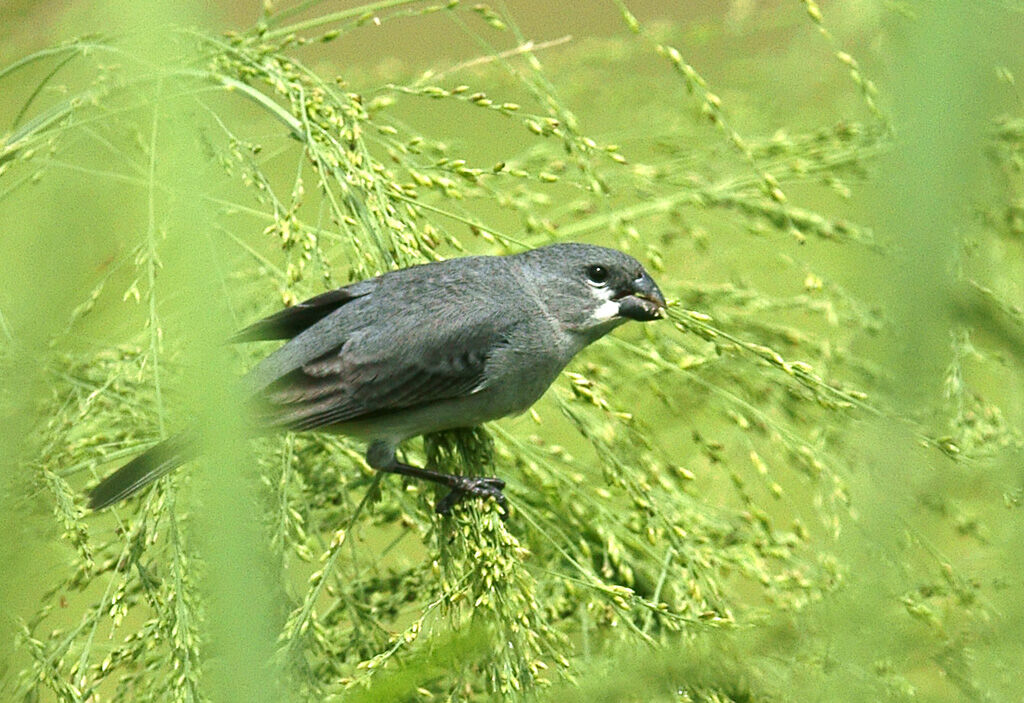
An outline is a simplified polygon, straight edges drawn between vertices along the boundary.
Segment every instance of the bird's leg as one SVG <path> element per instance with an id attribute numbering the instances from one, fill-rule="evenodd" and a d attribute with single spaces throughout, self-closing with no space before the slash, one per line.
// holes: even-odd
<path id="1" fill-rule="evenodd" d="M 436 511 L 443 515 L 449 514 L 451 508 L 466 497 L 494 498 L 506 516 L 508 512 L 506 499 L 502 491 L 505 486 L 504 480 L 494 477 L 478 477 L 447 474 L 399 462 L 395 456 L 393 448 L 381 442 L 373 442 L 367 450 L 367 463 L 376 470 L 408 476 L 440 484 L 452 490 L 436 504 Z"/>
<path id="2" fill-rule="evenodd" d="M 476 477 L 446 474 L 398 462 L 391 465 L 378 468 L 381 471 L 409 476 L 446 486 L 452 490 L 437 503 L 436 512 L 447 516 L 453 506 L 466 497 L 479 497 L 484 499 L 493 496 L 501 507 L 503 511 L 507 512 L 506 500 L 502 492 L 506 482 L 499 478 L 489 477 Z"/>

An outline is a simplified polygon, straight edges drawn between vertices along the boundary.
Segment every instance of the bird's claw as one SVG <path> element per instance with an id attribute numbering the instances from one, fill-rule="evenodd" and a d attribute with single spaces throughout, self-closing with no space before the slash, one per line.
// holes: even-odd
<path id="1" fill-rule="evenodd" d="M 447 516 L 453 507 L 467 497 L 478 497 L 485 500 L 489 497 L 493 497 L 502 510 L 501 515 L 503 519 L 507 517 L 508 513 L 507 501 L 502 491 L 505 486 L 505 481 L 499 478 L 487 477 L 460 477 L 457 483 L 447 495 L 438 502 L 435 509 L 437 513 Z"/>

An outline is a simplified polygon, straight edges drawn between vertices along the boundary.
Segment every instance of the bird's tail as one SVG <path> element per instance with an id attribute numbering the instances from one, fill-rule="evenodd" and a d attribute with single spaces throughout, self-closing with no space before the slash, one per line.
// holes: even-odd
<path id="1" fill-rule="evenodd" d="M 162 441 L 110 474 L 89 492 L 89 509 L 100 510 L 129 497 L 195 456 L 195 442 L 183 432 Z"/>

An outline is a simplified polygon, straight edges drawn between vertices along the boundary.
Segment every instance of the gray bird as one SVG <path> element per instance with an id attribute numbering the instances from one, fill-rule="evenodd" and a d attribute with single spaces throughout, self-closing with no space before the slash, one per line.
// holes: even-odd
<path id="1" fill-rule="evenodd" d="M 366 462 L 375 469 L 429 480 L 451 489 L 435 508 L 443 514 L 465 496 L 495 497 L 504 509 L 503 482 L 500 478 L 448 475 L 401 463 L 395 451 L 405 439 L 447 429 L 469 427 L 528 410 L 578 352 L 627 320 L 652 321 L 662 316 L 665 305 L 663 294 L 639 262 L 620 251 L 589 245 L 564 242 L 506 256 L 472 256 L 405 268 L 318 295 L 261 320 L 239 332 L 231 341 L 290 340 L 257 365 L 242 381 L 252 400 L 252 420 L 258 432 L 317 430 L 338 432 L 367 442 Z M 128 497 L 194 456 L 196 444 L 186 432 L 164 440 L 105 478 L 90 493 L 89 506 L 96 511 Z"/>

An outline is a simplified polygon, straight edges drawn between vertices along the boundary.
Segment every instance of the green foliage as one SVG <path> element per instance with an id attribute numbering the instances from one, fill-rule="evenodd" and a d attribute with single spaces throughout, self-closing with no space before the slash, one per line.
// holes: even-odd
<path id="1" fill-rule="evenodd" d="M 900 56 L 895 47 L 859 61 L 819 5 L 806 0 L 780 27 L 821 54 L 784 74 L 797 85 L 817 71 L 836 111 L 760 119 L 772 97 L 753 85 L 744 93 L 697 52 L 701 28 L 645 22 L 616 0 L 620 34 L 602 40 L 529 42 L 515 13 L 496 6 L 394 0 L 318 15 L 315 1 L 265 13 L 254 27 L 217 36 L 190 15 L 161 16 L 126 7 L 113 35 L 83 37 L 18 58 L 0 72 L 8 131 L 0 141 L 0 201 L 11 280 L 0 296 L 1 513 L 5 518 L 2 635 L 17 645 L 0 659 L 0 697 L 15 700 L 577 700 L 764 701 L 806 696 L 826 700 L 1003 700 L 1019 659 L 1021 455 L 1021 252 L 1024 134 L 1018 104 L 982 115 L 983 126 L 955 123 L 933 163 L 954 173 L 937 193 L 920 193 L 921 173 L 896 169 L 932 154 L 906 109 L 868 76 Z M 673 304 L 667 321 L 624 328 L 583 353 L 528 416 L 408 443 L 409 460 L 449 471 L 503 476 L 512 513 L 505 521 L 494 503 L 467 502 L 442 519 L 431 487 L 371 472 L 355 443 L 321 434 L 258 439 L 249 458 L 233 421 L 230 381 L 267 349 L 226 351 L 217 344 L 232 327 L 346 281 L 465 252 L 505 253 L 559 239 L 591 240 L 629 250 L 647 263 Z M 208 458 L 167 478 L 140 498 L 99 516 L 85 513 L 81 493 L 95 478 L 193 420 L 207 429 Z M 405 24 L 466 37 L 476 57 L 414 74 L 407 66 L 333 68 L 330 48 Z M 933 27 L 937 19 L 903 17 L 904 4 L 871 3 L 859 28 L 880 40 Z M 931 240 L 910 230 L 935 208 L 944 216 Z M 974 146 L 975 171 L 953 170 L 963 143 Z M 912 88 L 937 91 L 942 79 L 929 74 Z M 1009 59 L 997 76 L 1012 87 Z"/>

